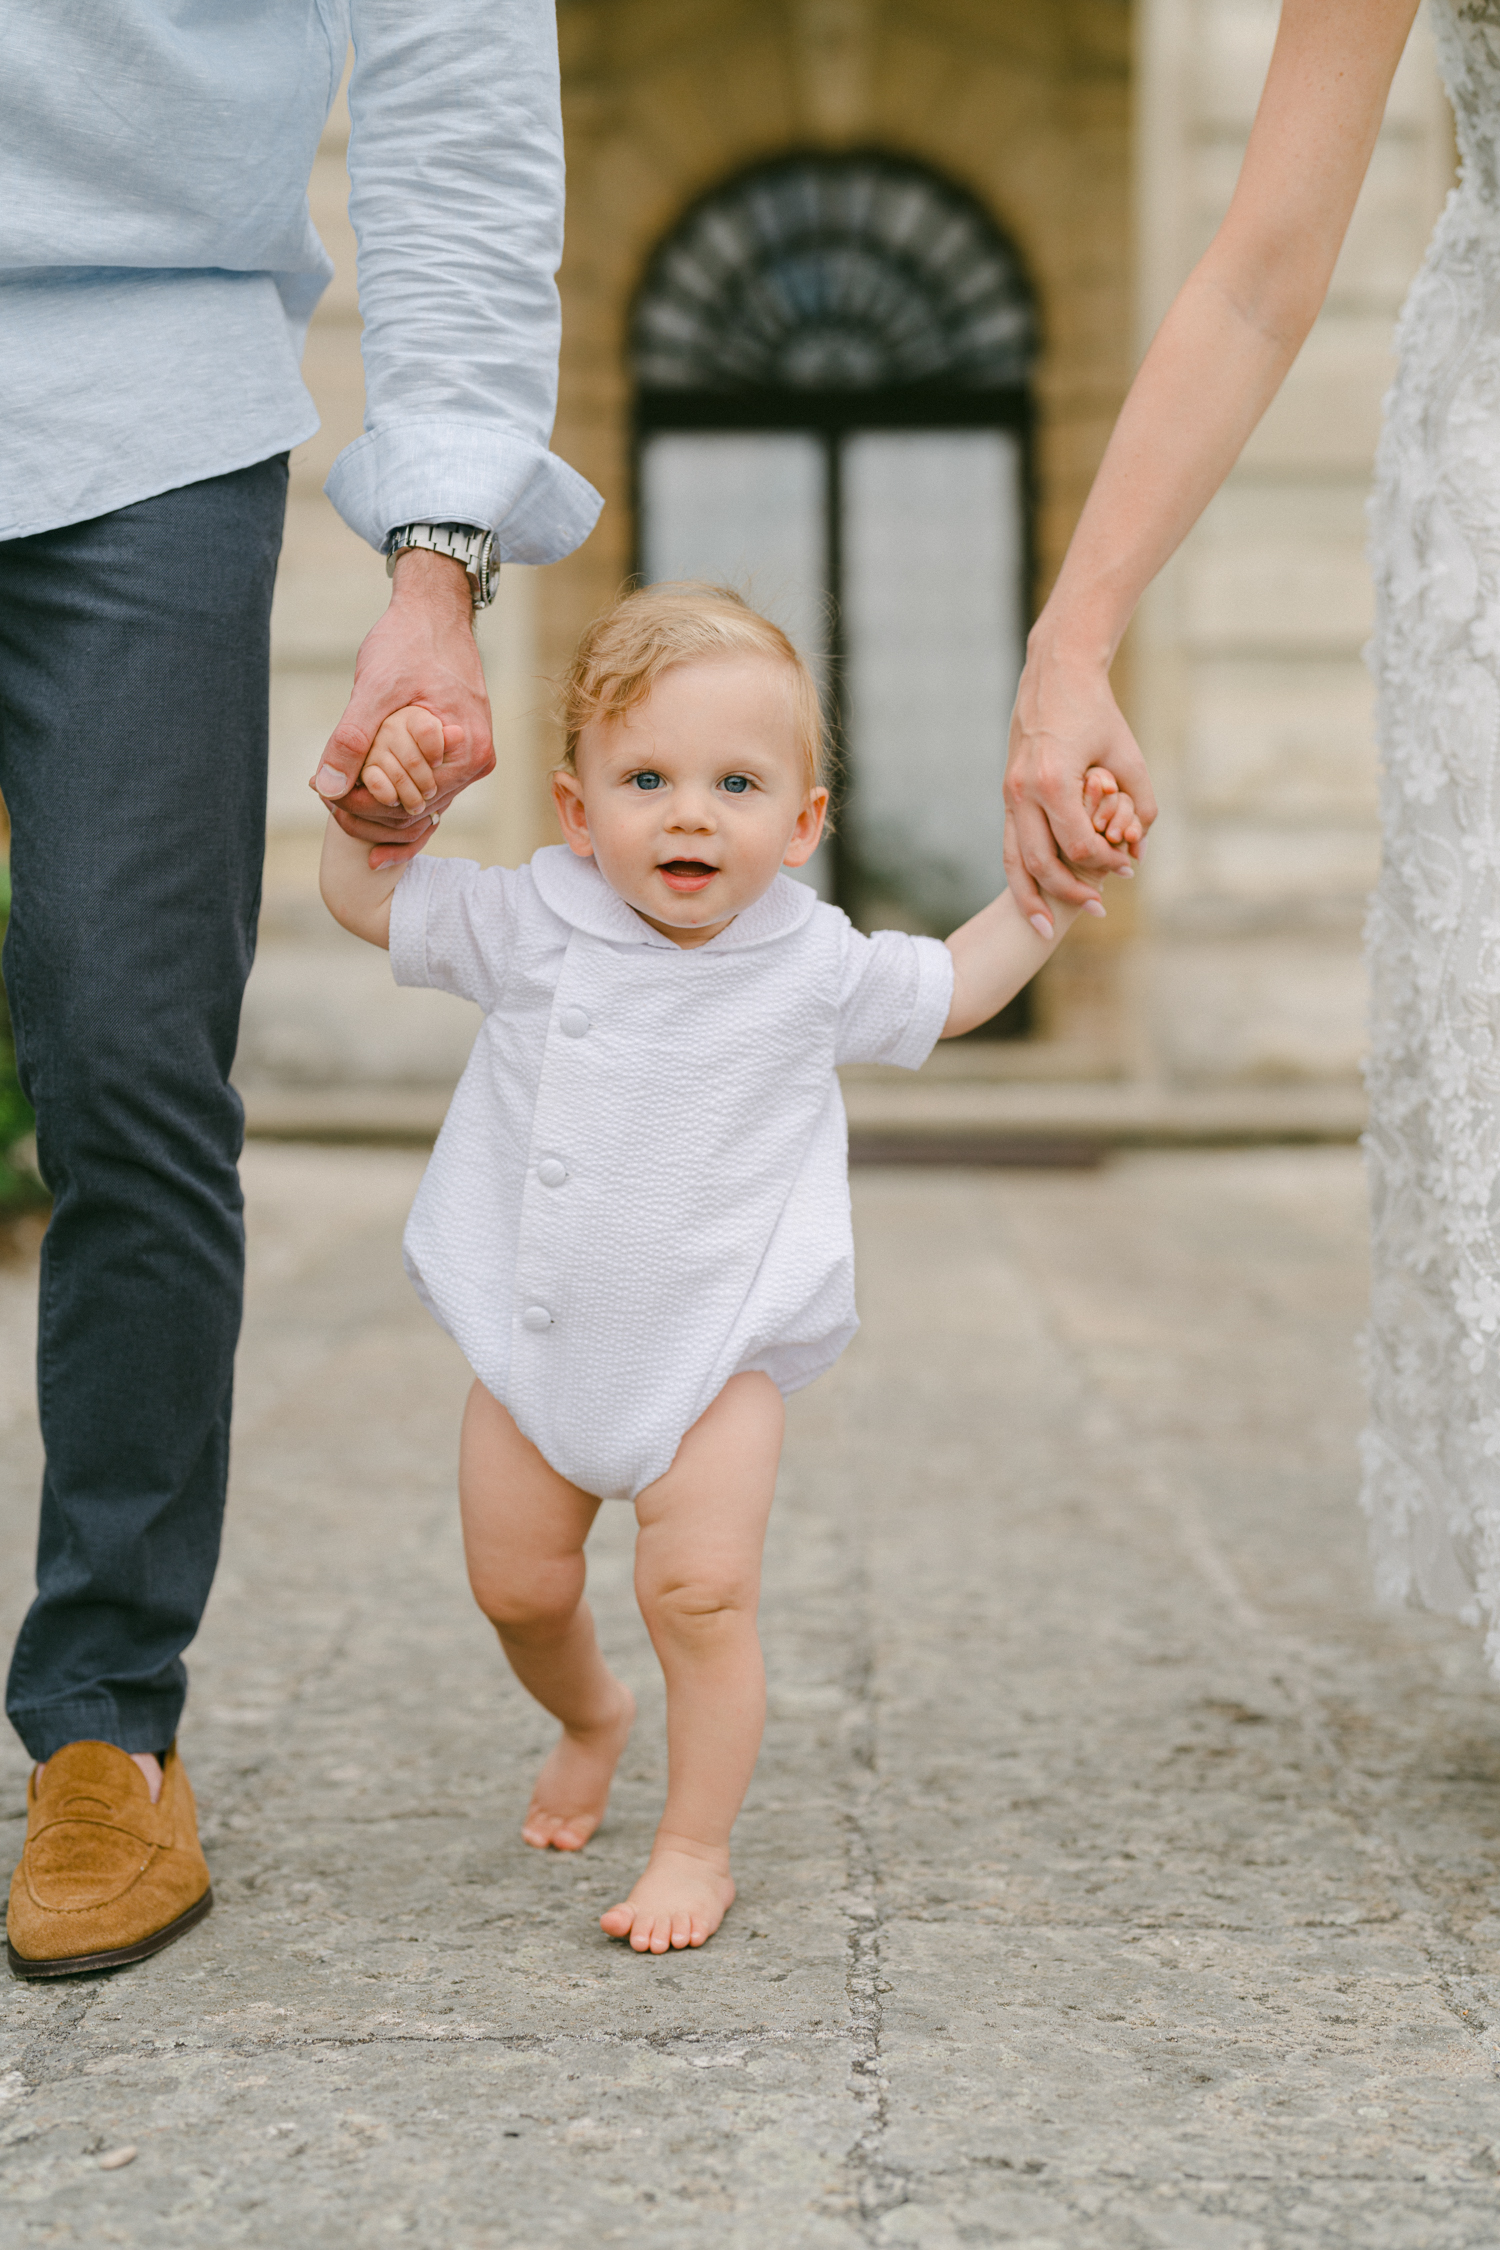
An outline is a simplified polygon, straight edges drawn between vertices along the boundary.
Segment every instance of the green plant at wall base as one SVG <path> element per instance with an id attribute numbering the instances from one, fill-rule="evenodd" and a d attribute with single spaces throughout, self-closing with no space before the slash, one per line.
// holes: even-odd
<path id="1" fill-rule="evenodd" d="M 43 1206 L 47 1200 L 46 1191 L 33 1169 L 19 1155 L 35 1131 L 34 1115 L 22 1091 L 18 1077 L 11 1021 L 3 985 L 0 981 L 0 1219 L 11 1212 Z M 8 922 L 11 895 L 8 863 L 0 858 L 0 943 Z"/>

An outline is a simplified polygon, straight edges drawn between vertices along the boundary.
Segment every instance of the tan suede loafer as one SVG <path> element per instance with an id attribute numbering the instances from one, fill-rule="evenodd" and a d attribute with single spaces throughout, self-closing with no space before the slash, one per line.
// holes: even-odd
<path id="1" fill-rule="evenodd" d="M 163 1948 L 204 1917 L 213 1903 L 209 1872 L 198 1841 L 193 1793 L 174 1747 L 164 1759 L 161 1797 L 153 1806 L 145 1778 L 130 1756 L 110 1744 L 86 1741 L 70 1744 L 47 1761 L 39 1788 L 34 1771 L 28 1784 L 28 1824 L 22 1858 L 12 1880 L 7 1925 L 9 1966 L 19 1978 L 41 1978 L 86 1973 L 135 1962 Z"/>

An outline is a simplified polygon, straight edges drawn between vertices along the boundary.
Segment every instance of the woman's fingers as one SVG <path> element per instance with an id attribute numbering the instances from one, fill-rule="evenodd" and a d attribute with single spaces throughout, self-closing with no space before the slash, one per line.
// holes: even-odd
<path id="1" fill-rule="evenodd" d="M 1033 645 L 1018 689 L 1005 783 L 1007 868 L 1011 886 L 1027 917 L 1046 916 L 1049 897 L 1098 913 L 1098 879 L 1107 874 L 1132 875 L 1142 836 L 1155 814 L 1155 802 L 1143 758 L 1113 697 L 1106 669 L 1093 662 L 1075 662 Z"/>
<path id="2" fill-rule="evenodd" d="M 1050 923 L 1049 896 L 1080 907 L 1098 899 L 1097 886 L 1081 877 L 1063 859 L 1049 821 L 1039 806 L 1022 800 L 1007 818 L 1005 856 L 1010 885 L 1028 921 L 1040 915 Z"/>
<path id="3" fill-rule="evenodd" d="M 1036 926 L 1044 921 L 1050 933 L 1051 923 L 1045 899 L 1037 883 L 1031 874 L 1020 851 L 1016 821 L 1008 816 L 1006 824 L 1003 853 L 1008 887 L 1024 916 Z"/>

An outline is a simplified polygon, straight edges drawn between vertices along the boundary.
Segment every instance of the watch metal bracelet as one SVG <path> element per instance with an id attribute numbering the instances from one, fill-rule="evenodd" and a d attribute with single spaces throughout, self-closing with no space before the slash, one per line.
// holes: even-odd
<path id="1" fill-rule="evenodd" d="M 386 540 L 387 574 L 393 576 L 397 554 L 403 550 L 420 549 L 441 554 L 460 563 L 470 580 L 472 606 L 475 612 L 490 605 L 496 595 L 500 566 L 494 555 L 494 540 L 492 531 L 461 523 L 412 522 L 393 529 Z"/>

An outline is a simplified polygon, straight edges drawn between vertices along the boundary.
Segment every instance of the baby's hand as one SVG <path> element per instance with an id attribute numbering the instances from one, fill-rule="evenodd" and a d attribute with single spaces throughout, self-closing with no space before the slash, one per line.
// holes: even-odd
<path id="1" fill-rule="evenodd" d="M 400 806 L 411 815 L 419 814 L 438 793 L 433 766 L 441 762 L 444 745 L 443 724 L 428 709 L 415 704 L 392 713 L 381 724 L 359 777 L 372 796 L 386 807 Z"/>
<path id="2" fill-rule="evenodd" d="M 1120 788 L 1113 774 L 1103 766 L 1092 766 L 1086 771 L 1083 781 L 1084 805 L 1096 832 L 1106 837 L 1108 842 L 1137 857 L 1144 830 L 1131 797 Z"/>

